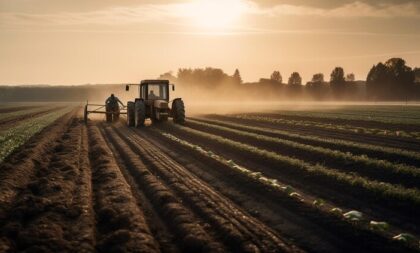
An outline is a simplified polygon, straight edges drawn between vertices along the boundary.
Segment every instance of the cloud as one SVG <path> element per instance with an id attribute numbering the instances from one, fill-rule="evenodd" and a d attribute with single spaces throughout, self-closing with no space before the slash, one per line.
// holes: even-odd
<path id="1" fill-rule="evenodd" d="M 110 7 L 100 10 L 80 12 L 38 13 L 14 12 L 6 12 L 0 13 L 0 26 L 5 27 L 16 25 L 49 25 L 53 26 L 94 24 L 103 25 L 116 25 L 135 24 L 153 22 L 157 24 L 173 24 L 185 26 L 190 26 L 191 20 L 187 20 L 189 15 L 187 10 L 195 3 L 191 2 L 159 3 L 155 4 L 145 3 L 135 6 Z M 337 7 L 329 8 L 314 7 L 307 5 L 295 5 L 287 3 L 270 6 L 262 5 L 258 5 L 256 1 L 246 0 L 242 0 L 244 9 L 242 11 L 247 17 L 254 18 L 258 18 L 286 16 L 312 16 L 336 18 L 357 18 L 361 17 L 382 18 L 420 18 L 420 5 L 410 1 L 395 2 L 391 1 L 386 1 L 371 3 L 364 1 L 357 1 L 343 4 Z"/>
<path id="2" fill-rule="evenodd" d="M 294 16 L 319 16 L 324 17 L 347 18 L 369 17 L 378 18 L 394 18 L 398 17 L 413 18 L 420 18 L 420 9 L 418 4 L 412 2 L 400 3 L 393 3 L 371 4 L 365 2 L 357 1 L 355 2 L 349 3 L 338 7 L 329 9 L 323 8 L 312 7 L 301 5 L 282 4 L 267 8 L 262 8 L 257 11 L 261 14 L 265 14 L 273 16 L 287 15 Z"/>

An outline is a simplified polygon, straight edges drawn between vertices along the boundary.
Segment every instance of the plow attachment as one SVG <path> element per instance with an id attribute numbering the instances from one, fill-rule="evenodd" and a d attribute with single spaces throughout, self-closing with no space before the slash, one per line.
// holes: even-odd
<path id="1" fill-rule="evenodd" d="M 127 114 L 127 110 L 125 106 L 120 106 L 112 107 L 108 105 L 100 104 L 90 104 L 87 102 L 84 108 L 84 122 L 87 123 L 88 119 L 88 115 L 92 113 L 97 114 L 104 114 L 106 117 L 106 121 L 109 122 L 114 122 L 118 121 L 120 115 L 123 114 Z"/>

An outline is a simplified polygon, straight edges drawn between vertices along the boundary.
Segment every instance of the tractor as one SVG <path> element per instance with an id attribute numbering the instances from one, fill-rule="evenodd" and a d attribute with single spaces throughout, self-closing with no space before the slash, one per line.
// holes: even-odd
<path id="1" fill-rule="evenodd" d="M 132 101 L 127 102 L 127 125 L 130 126 L 139 127 L 144 125 L 146 119 L 150 118 L 153 123 L 168 121 L 168 117 L 172 117 L 175 123 L 182 124 L 185 122 L 185 110 L 184 103 L 181 98 L 176 98 L 171 101 L 169 99 L 169 86 L 172 86 L 172 92 L 176 87 L 167 80 L 143 80 L 138 84 L 126 84 L 126 91 L 129 91 L 130 87 L 135 85 L 138 86 L 139 92 L 139 97 Z M 169 107 L 170 101 L 171 103 L 171 107 Z"/>

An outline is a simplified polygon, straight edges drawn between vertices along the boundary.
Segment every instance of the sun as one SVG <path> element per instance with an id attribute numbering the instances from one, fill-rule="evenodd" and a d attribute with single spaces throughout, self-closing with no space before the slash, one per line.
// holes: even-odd
<path id="1" fill-rule="evenodd" d="M 246 11 L 247 5 L 243 0 L 198 0 L 190 2 L 187 6 L 185 10 L 190 19 L 193 25 L 203 28 L 217 30 L 226 30 L 237 24 L 238 21 L 243 13 Z"/>

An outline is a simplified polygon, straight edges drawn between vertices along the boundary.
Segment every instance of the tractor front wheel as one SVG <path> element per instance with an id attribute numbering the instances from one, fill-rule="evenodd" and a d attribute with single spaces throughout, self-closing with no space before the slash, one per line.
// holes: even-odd
<path id="1" fill-rule="evenodd" d="M 173 121 L 178 124 L 184 124 L 185 122 L 185 109 L 184 102 L 179 97 L 172 102 L 172 109 Z"/>
<path id="2" fill-rule="evenodd" d="M 143 126 L 145 121 L 146 115 L 146 111 L 145 104 L 143 100 L 139 100 L 135 102 L 135 127 L 139 127 Z"/>
<path id="3" fill-rule="evenodd" d="M 135 106 L 134 102 L 131 102 L 131 101 L 127 103 L 127 124 L 129 127 L 133 127 L 135 124 Z"/>

